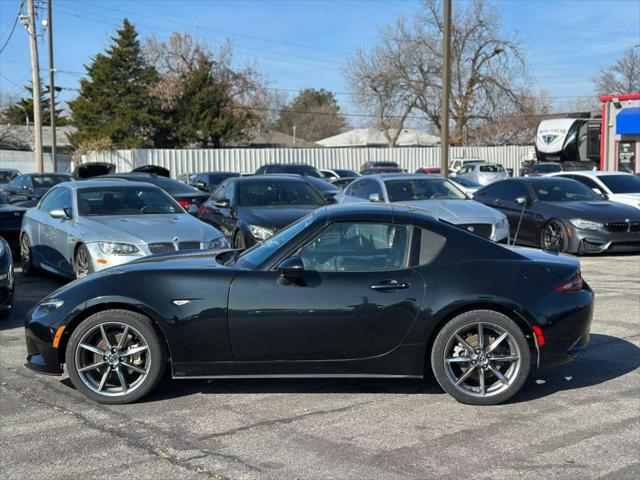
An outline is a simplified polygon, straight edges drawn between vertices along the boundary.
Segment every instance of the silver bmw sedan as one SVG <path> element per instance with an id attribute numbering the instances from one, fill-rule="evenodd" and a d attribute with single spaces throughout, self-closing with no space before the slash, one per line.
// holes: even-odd
<path id="1" fill-rule="evenodd" d="M 169 195 L 160 188 L 148 183 L 111 180 L 99 181 L 93 180 L 63 183 L 51 189 L 36 206 L 25 213 L 20 234 L 21 265 L 25 275 L 29 275 L 39 268 L 72 278 L 78 278 L 94 272 L 125 263 L 145 256 L 180 251 L 191 251 L 228 248 L 228 243 L 222 233 L 189 214 Z"/>

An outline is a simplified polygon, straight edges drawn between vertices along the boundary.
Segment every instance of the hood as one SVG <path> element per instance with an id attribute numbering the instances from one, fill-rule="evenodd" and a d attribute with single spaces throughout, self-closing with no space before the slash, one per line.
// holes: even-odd
<path id="1" fill-rule="evenodd" d="M 177 236 L 178 241 L 193 241 L 208 242 L 223 235 L 213 227 L 198 220 L 187 214 L 178 214 L 176 215 L 142 215 L 134 217 L 130 216 L 108 216 L 82 217 L 81 223 L 81 230 L 95 232 L 96 236 L 101 236 L 105 240 L 119 241 L 136 244 L 173 241 Z"/>
<path id="2" fill-rule="evenodd" d="M 249 224 L 270 228 L 280 229 L 286 226 L 316 209 L 319 206 L 311 205 L 302 205 L 298 206 L 272 206 L 250 207 L 237 207 L 237 216 L 243 221 Z"/>
<path id="3" fill-rule="evenodd" d="M 549 206 L 552 211 L 564 216 L 568 216 L 572 218 L 577 218 L 594 221 L 599 223 L 620 222 L 624 222 L 628 219 L 633 222 L 640 221 L 640 212 L 637 208 L 627 205 L 610 201 L 596 201 L 554 202 L 539 202 L 542 204 Z"/>
<path id="4" fill-rule="evenodd" d="M 155 165 L 145 165 L 135 168 L 130 172 L 135 173 L 151 173 L 156 175 L 170 178 L 170 171 L 163 167 Z"/>
<path id="5" fill-rule="evenodd" d="M 640 207 L 640 192 L 636 193 L 631 193 L 609 194 L 610 200 L 616 202 L 622 202 L 632 204 Z"/>
<path id="6" fill-rule="evenodd" d="M 455 200 L 433 199 L 431 200 L 424 200 L 399 202 L 399 204 L 421 209 L 426 211 L 436 217 L 447 221 L 454 224 L 481 223 L 489 223 L 494 224 L 505 217 L 501 212 L 473 200 Z"/>
<path id="7" fill-rule="evenodd" d="M 90 162 L 76 166 L 72 173 L 72 177 L 77 180 L 90 178 L 102 175 L 114 174 L 116 168 L 113 163 L 105 162 Z"/>

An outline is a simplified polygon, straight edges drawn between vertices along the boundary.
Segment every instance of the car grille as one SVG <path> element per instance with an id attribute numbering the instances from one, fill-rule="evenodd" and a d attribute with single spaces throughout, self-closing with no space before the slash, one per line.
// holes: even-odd
<path id="1" fill-rule="evenodd" d="M 176 244 L 169 242 L 163 242 L 151 243 L 148 245 L 150 250 L 153 254 L 158 254 L 175 252 L 177 250 L 183 251 L 184 250 L 200 250 L 202 246 L 200 242 L 192 241 L 184 241 L 179 243 L 178 243 L 176 249 Z"/>
<path id="2" fill-rule="evenodd" d="M 635 233 L 640 232 L 640 222 L 612 222 L 605 224 L 605 227 L 608 231 L 618 233 L 622 233 L 633 232 Z"/>
<path id="3" fill-rule="evenodd" d="M 477 234 L 488 238 L 491 236 L 492 230 L 492 224 L 459 224 L 458 226 L 463 229 Z"/>

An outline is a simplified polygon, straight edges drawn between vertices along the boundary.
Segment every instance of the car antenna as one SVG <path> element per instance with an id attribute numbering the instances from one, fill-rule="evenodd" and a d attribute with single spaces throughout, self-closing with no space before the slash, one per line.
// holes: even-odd
<path id="1" fill-rule="evenodd" d="M 519 197 L 515 199 L 515 202 L 522 205 L 522 207 L 518 221 L 517 227 L 514 236 L 512 243 L 512 246 L 516 246 L 515 245 L 521 224 L 524 213 L 527 203 L 527 197 Z"/>

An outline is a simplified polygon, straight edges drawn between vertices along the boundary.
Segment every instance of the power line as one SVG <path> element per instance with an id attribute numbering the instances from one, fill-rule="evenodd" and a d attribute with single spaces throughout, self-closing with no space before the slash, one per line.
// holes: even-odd
<path id="1" fill-rule="evenodd" d="M 4 51 L 12 37 L 14 33 L 24 4 L 24 0 L 22 0 L 20 4 L 18 12 L 15 19 L 8 36 L 6 40 L 0 49 L 0 54 Z"/>

